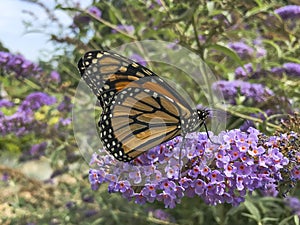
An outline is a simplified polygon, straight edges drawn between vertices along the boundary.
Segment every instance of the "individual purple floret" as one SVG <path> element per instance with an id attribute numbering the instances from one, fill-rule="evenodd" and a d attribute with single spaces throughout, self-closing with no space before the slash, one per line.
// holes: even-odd
<path id="1" fill-rule="evenodd" d="M 103 183 L 107 183 L 109 193 L 119 192 L 125 198 L 139 204 L 157 201 L 163 202 L 166 207 L 174 208 L 184 196 L 191 197 L 201 197 L 207 204 L 214 205 L 228 203 L 236 206 L 245 200 L 245 196 L 255 190 L 261 190 L 264 195 L 271 195 L 278 194 L 278 185 L 283 181 L 283 177 L 287 177 L 285 181 L 290 182 L 300 179 L 300 172 L 297 165 L 287 170 L 290 161 L 295 162 L 295 155 L 288 153 L 283 154 L 280 148 L 284 146 L 282 143 L 288 142 L 292 135 L 285 135 L 266 137 L 254 128 L 249 128 L 247 132 L 241 132 L 239 129 L 223 132 L 217 137 L 210 133 L 210 137 L 214 140 L 218 140 L 219 144 L 212 144 L 207 138 L 206 133 L 193 133 L 186 136 L 184 147 L 182 148 L 182 137 L 177 137 L 148 151 L 129 163 L 119 162 L 108 154 L 100 156 L 96 154 L 93 156 L 91 164 L 95 168 L 90 170 L 89 180 L 94 191 Z M 169 174 L 170 169 L 178 172 Z M 293 138 L 300 138 L 293 133 Z"/>
<path id="2" fill-rule="evenodd" d="M 229 103 L 234 104 L 236 104 L 236 98 L 241 95 L 246 97 L 245 101 L 252 101 L 255 103 L 263 102 L 267 100 L 269 97 L 273 95 L 273 92 L 269 89 L 261 84 L 255 84 L 239 80 L 232 81 L 228 81 L 220 80 L 222 81 L 218 81 L 213 84 L 213 88 L 214 90 L 218 90 L 222 92 L 225 100 L 229 101 Z"/>
<path id="3" fill-rule="evenodd" d="M 94 15 L 96 16 L 94 17 L 100 18 L 102 16 L 102 12 L 101 11 L 98 7 L 94 6 L 93 6 L 89 8 L 88 11 L 89 12 Z"/>
<path id="4" fill-rule="evenodd" d="M 253 68 L 252 63 L 247 63 L 249 64 L 246 64 L 242 67 L 237 67 L 235 71 L 235 76 L 236 76 L 235 78 L 237 79 L 244 78 L 251 75 L 253 72 Z"/>
<path id="5" fill-rule="evenodd" d="M 295 19 L 300 18 L 300 6 L 298 5 L 286 5 L 288 6 L 284 6 L 275 10 L 274 12 L 279 15 L 282 19 Z"/>

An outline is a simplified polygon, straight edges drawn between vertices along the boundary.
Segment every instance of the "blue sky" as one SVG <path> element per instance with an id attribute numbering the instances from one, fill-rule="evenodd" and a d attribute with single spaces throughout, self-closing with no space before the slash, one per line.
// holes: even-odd
<path id="1" fill-rule="evenodd" d="M 47 18 L 41 8 L 29 3 L 19 0 L 0 0 L 0 40 L 4 46 L 8 48 L 12 52 L 16 53 L 20 53 L 30 60 L 36 61 L 38 59 L 41 50 L 49 49 L 53 48 L 52 44 L 48 40 L 49 37 L 40 33 L 25 33 L 25 28 L 22 21 L 29 17 L 21 11 L 25 10 L 29 10 L 34 12 L 38 17 L 40 21 L 47 20 Z M 41 1 L 49 5 L 53 5 L 54 0 L 45 0 Z M 80 3 L 86 5 L 91 1 L 79 0 Z M 64 18 L 64 21 L 68 24 L 72 21 Z M 59 17 L 63 17 L 63 15 L 59 15 Z M 64 2 L 63 0 L 60 2 Z"/>

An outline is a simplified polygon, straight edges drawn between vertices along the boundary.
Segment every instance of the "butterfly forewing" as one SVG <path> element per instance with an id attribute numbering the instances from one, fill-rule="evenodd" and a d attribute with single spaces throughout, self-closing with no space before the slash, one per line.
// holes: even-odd
<path id="1" fill-rule="evenodd" d="M 155 74 L 149 73 L 145 73 L 144 70 L 138 69 L 140 65 L 131 60 L 121 56 L 114 53 L 107 52 L 103 51 L 92 51 L 86 53 L 83 58 L 81 58 L 78 64 L 79 69 L 82 77 L 90 88 L 94 93 L 100 101 L 102 107 L 106 107 L 109 103 L 114 95 L 119 91 L 126 87 L 130 82 L 139 80 L 140 78 Z"/>
<path id="2" fill-rule="evenodd" d="M 137 88 L 138 87 L 153 90 L 166 96 L 167 96 L 189 110 L 186 111 L 187 117 L 190 110 L 189 105 L 186 100 L 161 78 L 159 77 L 153 72 L 147 68 L 131 60 L 114 53 L 103 51 L 92 51 L 86 53 L 83 58 L 80 59 L 78 65 L 81 75 L 84 80 L 100 101 L 102 108 L 108 105 L 115 94 L 129 85 L 133 86 L 133 81 Z"/>

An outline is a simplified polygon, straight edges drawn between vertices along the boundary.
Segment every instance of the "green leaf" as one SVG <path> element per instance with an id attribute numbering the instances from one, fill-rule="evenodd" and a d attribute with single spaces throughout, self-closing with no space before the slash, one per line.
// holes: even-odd
<path id="1" fill-rule="evenodd" d="M 261 221 L 261 216 L 259 211 L 255 205 L 251 202 L 248 200 L 247 199 L 244 203 L 245 206 L 253 217 L 251 218 L 253 218 L 257 221 Z"/>
<path id="2" fill-rule="evenodd" d="M 277 223 L 278 219 L 278 218 L 265 217 L 264 219 L 263 217 L 261 221 L 266 222 L 273 221 L 271 222 L 276 221 Z"/>
<path id="3" fill-rule="evenodd" d="M 241 66 L 243 66 L 243 63 L 239 56 L 238 56 L 236 52 L 229 48 L 223 45 L 219 44 L 212 44 L 207 46 L 208 49 L 213 49 L 219 51 L 223 53 L 234 60 L 236 62 Z"/>
<path id="4" fill-rule="evenodd" d="M 256 113 L 254 114 L 262 112 L 262 110 L 258 108 L 254 107 L 250 107 L 241 105 L 236 105 L 238 106 L 231 106 L 231 110 L 241 113 L 247 114 L 248 115 L 252 113 Z"/>
<path id="5" fill-rule="evenodd" d="M 273 5 L 271 4 L 263 4 L 259 3 L 261 4 L 257 7 L 255 7 L 250 10 L 245 14 L 245 18 L 248 18 L 262 12 L 268 12 L 269 9 L 273 7 Z"/>
<path id="6" fill-rule="evenodd" d="M 300 64 L 300 59 L 292 57 L 288 57 L 284 56 L 282 58 L 287 61 L 290 61 L 291 62 Z"/>
<path id="7" fill-rule="evenodd" d="M 293 218 L 294 218 L 294 220 L 295 224 L 299 224 L 299 217 L 295 215 L 291 215 L 293 216 L 288 216 L 290 217 L 285 218 L 281 221 L 279 221 L 281 222 L 277 224 L 279 225 L 289 225 Z M 296 222 L 297 219 L 298 222 Z"/>
<path id="8" fill-rule="evenodd" d="M 275 42 L 268 40 L 264 39 L 263 42 L 263 43 L 267 44 L 271 46 L 275 49 L 277 53 L 277 57 L 280 58 L 281 58 L 283 54 L 280 46 L 275 43 Z"/>

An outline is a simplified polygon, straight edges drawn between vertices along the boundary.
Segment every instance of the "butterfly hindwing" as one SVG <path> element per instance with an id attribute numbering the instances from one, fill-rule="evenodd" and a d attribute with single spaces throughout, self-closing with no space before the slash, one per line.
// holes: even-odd
<path id="1" fill-rule="evenodd" d="M 99 121 L 100 135 L 106 149 L 117 159 L 123 161 L 129 161 L 146 151 L 158 145 L 171 139 L 180 134 L 180 119 L 181 109 L 175 104 L 173 100 L 152 90 L 133 87 L 129 87 L 121 91 L 113 98 L 110 106 L 104 110 Z"/>

